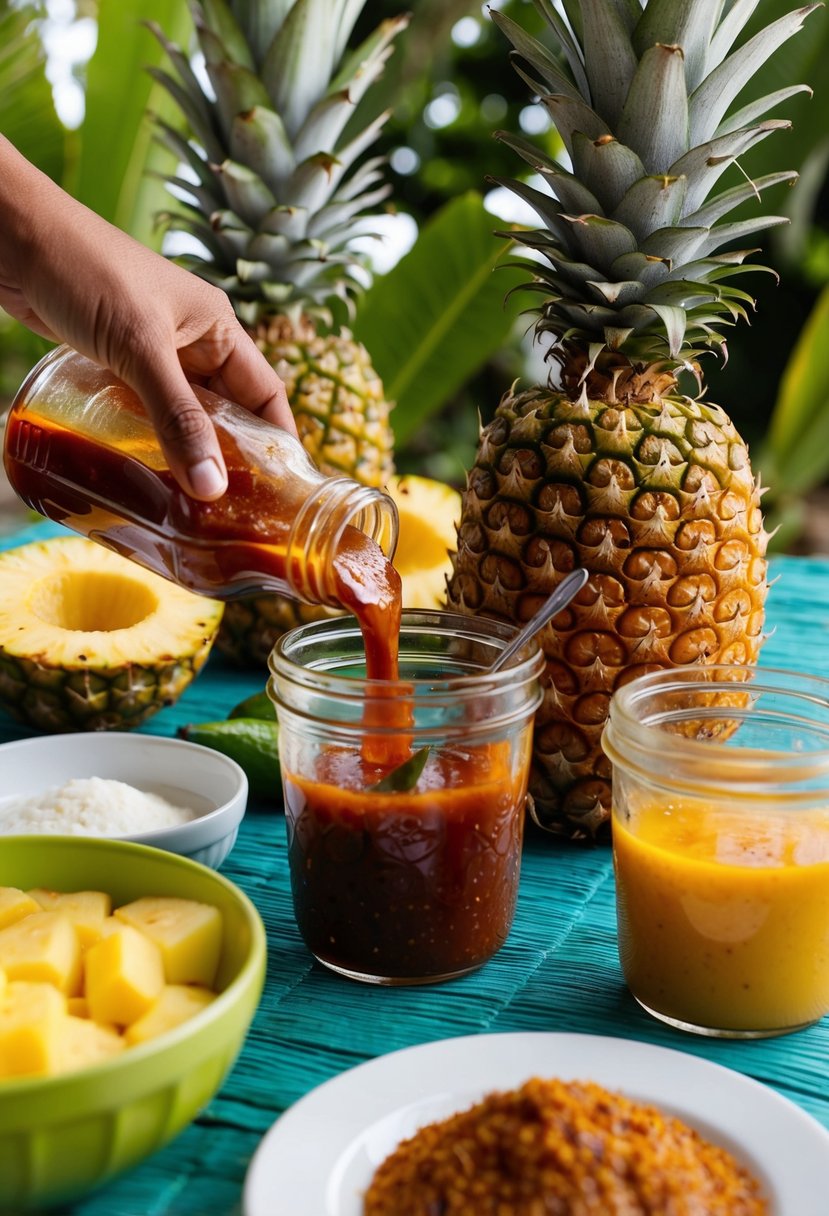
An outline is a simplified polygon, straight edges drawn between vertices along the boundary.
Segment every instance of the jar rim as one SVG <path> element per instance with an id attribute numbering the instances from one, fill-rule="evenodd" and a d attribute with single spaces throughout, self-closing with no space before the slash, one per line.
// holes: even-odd
<path id="1" fill-rule="evenodd" d="M 768 793 L 770 787 L 829 778 L 829 679 L 783 668 L 734 664 L 702 664 L 663 669 L 639 676 L 614 692 L 601 744 L 611 761 L 669 788 L 685 788 L 689 779 L 699 791 L 721 790 L 725 779 L 730 789 Z M 800 751 L 748 746 L 724 749 L 722 737 L 692 738 L 666 731 L 666 724 L 707 717 L 734 720 L 736 726 L 756 715 L 756 704 L 765 693 L 791 702 L 791 711 L 778 709 L 763 714 L 765 719 L 800 726 L 814 736 L 820 746 Z M 706 714 L 704 707 L 687 704 L 681 708 L 656 708 L 649 714 L 643 712 L 649 698 L 672 693 L 706 692 L 744 688 L 748 696 L 746 705 L 710 706 Z"/>
<path id="2" fill-rule="evenodd" d="M 356 619 L 350 615 L 314 621 L 291 629 L 278 639 L 267 660 L 271 675 L 348 700 L 364 698 L 364 690 L 393 688 L 404 684 L 408 695 L 416 698 L 419 689 L 435 689 L 435 677 L 402 677 L 397 681 L 358 678 L 334 674 L 323 666 L 309 666 L 295 662 L 290 654 L 304 642 L 360 638 L 360 631 Z M 518 632 L 518 626 L 489 617 L 473 616 L 436 609 L 404 609 L 401 618 L 400 636 L 428 633 L 493 644 L 492 662 Z M 479 694 L 483 691 L 529 682 L 539 677 L 544 668 L 546 660 L 537 639 L 532 639 L 520 650 L 514 662 L 492 674 L 486 667 L 440 680 L 441 690 L 446 697 Z"/>

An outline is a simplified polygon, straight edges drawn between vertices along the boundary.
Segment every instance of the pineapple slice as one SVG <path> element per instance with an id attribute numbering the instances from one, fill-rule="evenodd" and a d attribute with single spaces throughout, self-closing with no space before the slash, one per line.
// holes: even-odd
<path id="1" fill-rule="evenodd" d="M 456 526 L 461 516 L 461 495 L 447 484 L 423 477 L 410 475 L 391 478 L 386 489 L 398 507 L 399 519 L 399 536 L 394 562 L 402 581 L 402 603 L 404 608 L 439 608 L 445 605 L 446 581 L 453 571 L 450 553 L 456 549 Z"/>
<path id="2" fill-rule="evenodd" d="M 0 999 L 0 1078 L 30 1075 L 47 1075 L 58 1069 L 61 1053 L 61 1034 L 66 1018 L 66 999 L 52 984 L 42 982 L 10 981 Z"/>
<path id="3" fill-rule="evenodd" d="M 62 1072 L 72 1071 L 102 1062 L 123 1051 L 127 1045 L 124 1038 L 114 1029 L 77 1016 L 66 1016 L 60 1028 L 60 1038 L 55 1071 Z"/>
<path id="4" fill-rule="evenodd" d="M 161 993 L 164 983 L 164 974 L 160 950 L 151 940 L 127 924 L 123 924 L 120 928 L 109 933 L 89 949 L 86 956 L 86 977 L 85 994 L 91 1016 L 96 1022 L 128 1025 L 142 1017 Z"/>
<path id="5" fill-rule="evenodd" d="M 222 918 L 217 908 L 195 901 L 173 897 L 145 897 L 118 908 L 114 914 L 116 918 L 144 934 L 159 947 L 162 955 L 165 979 L 168 984 L 197 984 L 210 987 L 215 980 L 222 943 Z"/>
<path id="6" fill-rule="evenodd" d="M 220 602 L 195 595 L 91 541 L 74 536 L 27 544 L 0 554 L 0 702 L 15 718 L 47 731 L 131 729 L 165 706 L 173 704 L 205 663 L 224 611 Z"/>
<path id="7" fill-rule="evenodd" d="M 77 934 L 69 918 L 63 912 L 50 912 L 38 910 L 0 931 L 0 963 L 9 979 L 51 983 L 60 991 L 71 996 L 79 995 L 82 975 L 80 945 Z"/>
<path id="8" fill-rule="evenodd" d="M 21 890 L 11 887 L 0 887 L 0 930 L 12 924 L 33 912 L 39 911 L 41 906 L 29 895 Z"/>
<path id="9" fill-rule="evenodd" d="M 174 984 L 165 986 L 157 1000 L 147 1013 L 126 1029 L 124 1038 L 128 1044 L 132 1045 L 144 1042 L 178 1026 L 205 1008 L 215 999 L 216 994 L 209 989 L 194 985 L 182 985 Z"/>
<path id="10" fill-rule="evenodd" d="M 74 925 L 82 948 L 86 949 L 100 938 L 102 925 L 111 912 L 111 899 L 108 894 L 98 891 L 85 891 L 62 893 L 41 888 L 36 888 L 27 892 L 43 910 L 62 911 Z"/>

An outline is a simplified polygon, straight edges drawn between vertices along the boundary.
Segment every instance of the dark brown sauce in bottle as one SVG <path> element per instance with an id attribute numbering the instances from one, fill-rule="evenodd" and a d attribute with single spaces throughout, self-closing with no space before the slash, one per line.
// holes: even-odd
<path id="1" fill-rule="evenodd" d="M 10 482 L 22 499 L 34 509 L 195 592 L 221 598 L 285 588 L 286 584 L 300 582 L 310 597 L 324 603 L 332 598 L 359 616 L 365 600 L 369 639 L 379 636 L 373 604 L 388 604 L 389 628 L 384 634 L 396 636 L 400 621 L 394 622 L 394 600 L 399 594 L 399 578 L 377 544 L 356 528 L 345 526 L 331 570 L 312 554 L 292 552 L 290 544 L 294 522 L 309 491 L 305 481 L 284 476 L 278 480 L 256 474 L 228 428 L 216 427 L 228 470 L 228 491 L 215 502 L 200 502 L 185 495 L 166 466 L 151 467 L 147 451 L 138 446 L 123 449 L 58 426 L 37 414 L 36 405 L 8 417 L 4 459 Z M 370 661 L 379 678 L 386 678 L 390 662 L 387 642 L 370 645 Z M 263 424 L 265 437 L 272 429 Z M 333 574 L 333 589 L 326 585 Z"/>

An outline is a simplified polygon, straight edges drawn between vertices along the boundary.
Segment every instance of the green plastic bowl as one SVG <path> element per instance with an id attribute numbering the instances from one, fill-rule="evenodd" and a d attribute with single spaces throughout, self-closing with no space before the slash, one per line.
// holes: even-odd
<path id="1" fill-rule="evenodd" d="M 261 995 L 266 963 L 265 929 L 256 908 L 240 889 L 217 873 L 191 860 L 143 845 L 106 839 L 37 835 L 0 838 L 0 885 L 27 888 L 42 886 L 64 891 L 95 889 L 108 891 L 116 905 L 149 895 L 173 895 L 213 904 L 223 913 L 224 939 L 217 984 L 221 995 L 190 1021 L 150 1042 L 127 1049 L 116 1058 L 76 1072 L 55 1077 L 0 1081 L 0 1212 L 20 1212 L 63 1203 L 87 1193 L 160 1148 L 186 1126 L 216 1093 L 239 1053 Z"/>

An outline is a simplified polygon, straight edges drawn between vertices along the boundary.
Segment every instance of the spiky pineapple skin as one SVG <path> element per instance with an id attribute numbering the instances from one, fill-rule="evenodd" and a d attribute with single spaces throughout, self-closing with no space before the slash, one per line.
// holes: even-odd
<path id="1" fill-rule="evenodd" d="M 346 328 L 332 334 L 317 334 L 312 327 L 295 327 L 285 318 L 274 317 L 255 332 L 256 343 L 283 380 L 303 445 L 319 468 L 328 475 L 347 475 L 367 486 L 382 488 L 393 474 L 393 437 L 390 421 L 391 405 L 386 399 L 381 381 L 364 346 L 355 340 Z"/>
<path id="2" fill-rule="evenodd" d="M 608 834 L 610 808 L 610 766 L 599 745 L 613 689 L 645 672 L 687 663 L 754 663 L 762 641 L 767 568 L 759 489 L 752 473 L 746 444 L 720 407 L 676 395 L 621 399 L 610 381 L 599 396 L 536 388 L 504 397 L 492 422 L 483 429 L 464 499 L 453 573 L 448 586 L 449 605 L 468 613 L 492 615 L 521 625 L 571 569 L 584 565 L 592 576 L 573 604 L 546 627 L 540 638 L 547 660 L 543 701 L 536 719 L 531 791 L 538 823 L 557 834 L 575 839 L 597 839 Z"/>
<path id="3" fill-rule="evenodd" d="M 227 603 L 216 643 L 218 649 L 237 666 L 245 668 L 261 668 L 264 682 L 269 654 L 278 639 L 292 628 L 337 613 L 323 607 L 304 604 L 279 595 L 263 595 L 243 598 Z"/>

